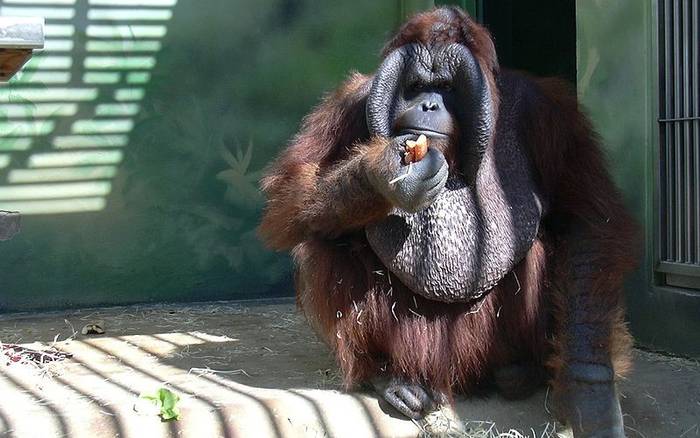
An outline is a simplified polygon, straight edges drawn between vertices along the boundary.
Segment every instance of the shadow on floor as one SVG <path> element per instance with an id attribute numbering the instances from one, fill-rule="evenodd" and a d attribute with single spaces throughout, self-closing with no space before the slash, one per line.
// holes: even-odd
<path id="1" fill-rule="evenodd" d="M 340 380 L 330 355 L 290 304 L 247 306 L 225 303 L 217 303 L 194 306 L 141 306 L 37 315 L 0 316 L 0 339 L 6 342 L 38 342 L 37 347 L 50 345 L 58 334 L 57 348 L 72 353 L 74 358 L 42 367 L 19 363 L 0 367 L 0 433 L 9 436 L 75 436 L 98 437 L 219 436 L 227 438 L 241 436 L 418 436 L 421 432 L 417 425 L 394 415 L 389 415 L 372 394 L 339 392 Z M 636 373 L 620 387 L 629 436 L 700 436 L 700 366 L 695 362 L 636 352 Z M 553 436 L 554 424 L 547 407 L 547 393 L 543 390 L 528 400 L 509 403 L 492 394 L 458 401 L 453 412 L 437 420 L 479 431 L 518 429 L 525 436 Z M 182 420 L 167 423 L 133 410 L 139 394 L 164 385 L 181 395 Z M 80 336 L 81 327 L 99 321 L 107 331 L 103 336 Z"/>

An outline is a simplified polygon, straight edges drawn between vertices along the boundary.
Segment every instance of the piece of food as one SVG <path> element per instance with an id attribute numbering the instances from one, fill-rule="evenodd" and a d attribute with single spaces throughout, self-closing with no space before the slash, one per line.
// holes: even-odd
<path id="1" fill-rule="evenodd" d="M 92 323 L 86 324 L 81 330 L 82 335 L 103 334 L 105 333 L 104 322 L 100 321 L 97 321 Z"/>
<path id="2" fill-rule="evenodd" d="M 426 136 L 421 134 L 416 141 L 411 140 L 407 140 L 405 146 L 406 151 L 404 157 L 404 163 L 407 164 L 418 162 L 423 159 L 427 152 L 428 148 L 428 140 Z"/>

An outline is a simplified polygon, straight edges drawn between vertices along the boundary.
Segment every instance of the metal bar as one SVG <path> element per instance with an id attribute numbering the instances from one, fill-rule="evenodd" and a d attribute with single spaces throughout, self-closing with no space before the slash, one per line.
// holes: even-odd
<path id="1" fill-rule="evenodd" d="M 668 233 L 667 216 L 668 212 L 666 188 L 667 184 L 667 126 L 659 123 L 659 145 L 658 186 L 659 201 L 658 222 L 658 232 L 657 236 L 658 242 L 658 260 L 664 260 L 668 258 Z M 665 58 L 666 54 L 665 17 L 665 0 L 660 0 L 657 5 L 658 11 L 658 30 L 657 34 L 658 60 L 658 84 L 659 120 L 663 119 L 667 116 L 666 107 L 666 86 L 667 80 L 666 63 Z"/>
<path id="2" fill-rule="evenodd" d="M 675 248 L 674 261 L 682 261 L 682 239 L 680 234 L 683 227 L 683 217 L 681 213 L 681 206 L 683 201 L 681 180 L 683 169 L 681 164 L 682 150 L 682 133 L 679 125 L 675 123 L 674 130 L 674 170 L 673 174 L 674 192 L 673 206 L 675 219 L 673 226 L 674 230 L 674 244 Z M 673 105 L 674 117 L 680 116 L 682 109 L 682 99 L 681 80 L 682 76 L 681 67 L 681 58 L 682 42 L 681 37 L 682 27 L 680 2 L 674 2 L 673 13 L 673 58 L 674 73 L 673 78 L 674 82 Z"/>
<path id="3" fill-rule="evenodd" d="M 657 120 L 658 122 L 663 123 L 683 122 L 688 121 L 693 121 L 700 120 L 700 116 L 687 116 L 689 117 L 669 118 L 661 118 Z"/>
<path id="4" fill-rule="evenodd" d="M 673 139 L 673 131 L 672 126 L 663 126 L 664 138 L 665 178 L 663 178 L 665 198 L 665 246 L 666 250 L 665 260 L 673 260 L 674 249 L 673 230 L 673 186 L 672 182 L 673 168 L 673 156 L 672 151 Z M 672 42 L 670 36 L 673 28 L 672 13 L 672 6 L 669 0 L 663 2 L 664 13 L 663 30 L 664 46 L 664 96 L 663 100 L 664 104 L 664 117 L 672 116 L 672 82 L 673 74 L 672 70 L 673 66 L 672 61 Z"/>
<path id="5" fill-rule="evenodd" d="M 685 226 L 682 230 L 681 239 L 683 243 L 683 262 L 692 263 L 693 257 L 694 227 L 692 215 L 693 209 L 693 196 L 694 190 L 692 176 L 692 143 L 690 127 L 690 123 L 683 123 L 681 127 L 683 131 L 683 142 L 682 146 L 683 150 L 682 163 L 684 167 L 683 176 L 681 182 L 683 189 L 684 201 L 682 207 L 682 214 L 684 217 Z M 691 112 L 691 104 L 690 100 L 692 96 L 691 69 L 691 24 L 692 20 L 690 6 L 691 0 L 682 2 L 683 6 L 683 75 L 682 79 L 683 95 L 683 117 L 688 117 Z"/>
<path id="6" fill-rule="evenodd" d="M 667 162 L 666 186 L 667 198 L 667 238 L 668 252 L 666 260 L 673 261 L 675 256 L 675 250 L 674 227 L 675 222 L 674 201 L 674 186 L 673 182 L 674 168 L 674 134 L 675 132 L 673 124 L 666 127 L 667 148 L 666 150 Z M 665 4 L 666 8 L 665 38 L 666 44 L 666 93 L 665 97 L 666 101 L 666 111 L 667 117 L 673 117 L 673 91 L 674 75 L 673 52 L 673 7 L 672 0 L 666 0 Z"/>
<path id="7" fill-rule="evenodd" d="M 693 187 L 695 187 L 695 199 L 693 203 L 695 215 L 695 255 L 693 262 L 700 265 L 700 47 L 700 0 L 694 0 L 692 3 L 691 21 L 693 24 L 693 30 L 691 36 L 691 45 L 693 48 L 692 65 L 692 80 L 691 87 L 693 90 L 693 122 L 692 126 L 693 132 L 693 162 L 694 166 L 693 179 Z"/>

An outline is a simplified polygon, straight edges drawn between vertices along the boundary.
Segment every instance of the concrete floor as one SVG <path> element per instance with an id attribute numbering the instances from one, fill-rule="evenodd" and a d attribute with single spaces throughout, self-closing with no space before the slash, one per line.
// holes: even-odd
<path id="1" fill-rule="evenodd" d="M 507 402 L 494 395 L 459 400 L 454 411 L 447 409 L 419 425 L 400 418 L 371 394 L 356 393 L 348 394 L 339 390 L 337 372 L 325 346 L 318 341 L 291 304 L 258 304 L 211 303 L 193 306 L 141 306 L 35 314 L 0 315 L 0 342 L 21 344 L 39 349 L 51 346 L 73 354 L 73 358 L 40 366 L 19 362 L 8 364 L 0 359 L 0 435 L 18 437 L 141 437 L 182 436 L 195 437 L 380 436 L 403 437 L 426 436 L 451 429 L 450 436 L 473 437 L 531 437 L 570 436 L 569 432 L 554 423 L 547 412 L 545 390 L 525 402 Z M 621 385 L 623 409 L 629 437 L 700 437 L 700 366 L 697 362 L 636 351 L 634 374 Z M 135 408 L 140 393 L 164 386 L 181 395 L 181 420 L 162 423 L 154 413 Z M 107 332 L 103 335 L 81 335 L 82 326 L 100 321 Z"/>

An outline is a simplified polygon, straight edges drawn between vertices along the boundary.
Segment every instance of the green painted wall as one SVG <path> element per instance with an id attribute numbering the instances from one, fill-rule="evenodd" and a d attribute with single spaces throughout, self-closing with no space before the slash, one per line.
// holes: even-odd
<path id="1" fill-rule="evenodd" d="M 24 212 L 22 233 L 0 246 L 0 311 L 139 302 L 258 298 L 292 294 L 288 257 L 263 250 L 254 233 L 263 202 L 256 186 L 262 169 L 284 145 L 323 92 L 334 88 L 350 70 L 373 71 L 386 36 L 398 22 L 400 3 L 369 0 L 330 2 L 319 0 L 209 0 L 205 2 L 161 0 L 140 16 L 129 15 L 132 8 L 89 8 L 87 0 L 77 0 L 75 5 L 47 7 L 47 48 L 10 85 L 0 89 L 0 209 L 19 209 Z M 2 14 L 23 14 L 22 5 L 0 1 Z"/>
<path id="2" fill-rule="evenodd" d="M 700 343 L 696 342 L 700 328 L 700 296 L 682 290 L 659 287 L 654 271 L 657 262 L 656 251 L 656 200 L 655 193 L 658 144 L 656 8 L 658 3 L 653 0 L 578 0 L 576 4 L 577 24 L 577 77 L 579 98 L 589 113 L 606 146 L 612 171 L 625 196 L 628 205 L 642 227 L 644 252 L 640 261 L 640 269 L 628 280 L 627 301 L 632 332 L 639 343 L 650 347 L 700 357 Z"/>

